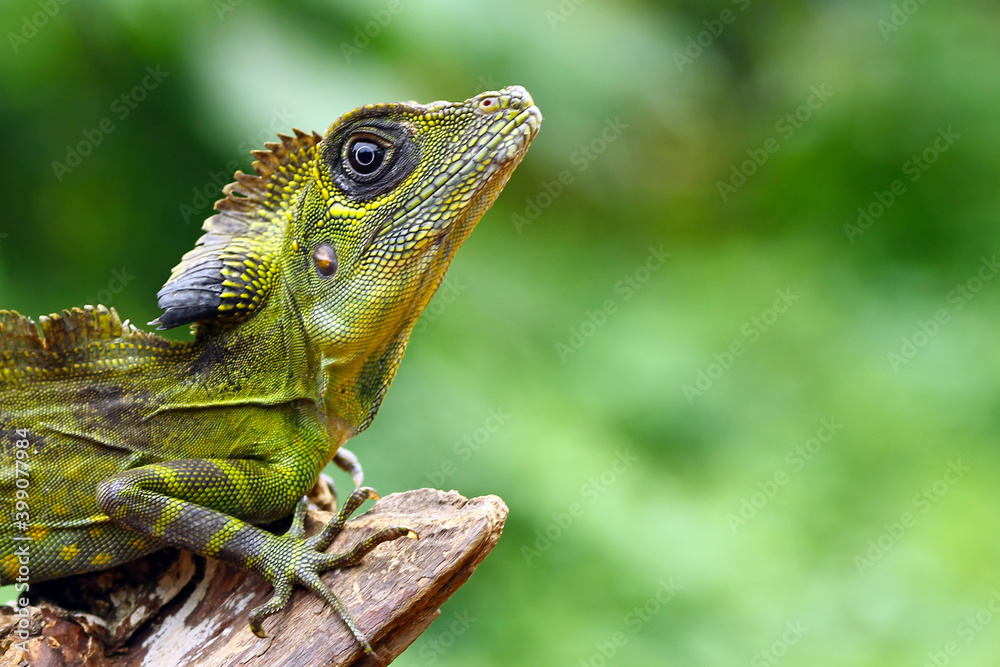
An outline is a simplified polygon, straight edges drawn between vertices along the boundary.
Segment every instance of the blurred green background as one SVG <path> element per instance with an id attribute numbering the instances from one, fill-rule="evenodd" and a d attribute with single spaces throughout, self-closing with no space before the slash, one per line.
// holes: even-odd
<path id="1" fill-rule="evenodd" d="M 1000 10 L 995 3 L 822 1 L 800 3 L 556 0 L 546 2 L 277 0 L 24 2 L 0 5 L 0 132 L 0 306 L 36 315 L 100 300 L 138 323 L 157 316 L 155 292 L 196 237 L 221 187 L 277 131 L 324 129 L 342 113 L 370 101 L 462 99 L 512 82 L 527 86 L 546 117 L 542 131 L 508 188 L 457 257 L 447 282 L 419 324 L 393 389 L 372 428 L 351 444 L 382 494 L 425 486 L 501 496 L 511 508 L 503 540 L 398 665 L 995 665 L 1000 648 L 1000 456 L 997 254 L 1000 250 Z"/>

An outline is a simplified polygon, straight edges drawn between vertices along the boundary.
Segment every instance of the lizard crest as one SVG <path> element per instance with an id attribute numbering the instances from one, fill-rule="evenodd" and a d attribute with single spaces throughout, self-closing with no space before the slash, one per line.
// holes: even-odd
<path id="1" fill-rule="evenodd" d="M 165 313 L 151 323 L 165 329 L 199 321 L 216 319 L 237 320 L 253 313 L 266 298 L 272 287 L 276 269 L 276 257 L 281 248 L 284 225 L 292 215 L 291 194 L 297 191 L 309 172 L 303 167 L 315 159 L 316 147 L 323 137 L 315 133 L 308 134 L 294 128 L 294 136 L 279 134 L 280 142 L 266 143 L 266 150 L 251 151 L 257 159 L 252 166 L 256 174 L 235 173 L 236 180 L 223 188 L 225 197 L 215 203 L 217 214 L 207 219 L 203 226 L 206 233 L 173 270 L 170 278 L 158 294 L 159 304 Z"/>
<path id="2" fill-rule="evenodd" d="M 114 308 L 86 306 L 39 318 L 40 333 L 35 321 L 14 311 L 0 310 L 0 382 L 14 382 L 26 378 L 69 376 L 105 369 L 123 368 L 147 358 L 150 352 L 168 355 L 178 353 L 185 345 L 137 329 L 127 321 L 123 323 Z"/>

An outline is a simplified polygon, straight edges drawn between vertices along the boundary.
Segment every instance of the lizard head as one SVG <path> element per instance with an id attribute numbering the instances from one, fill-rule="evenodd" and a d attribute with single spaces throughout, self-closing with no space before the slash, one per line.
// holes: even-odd
<path id="1" fill-rule="evenodd" d="M 513 86 L 499 92 L 484 93 L 462 103 L 368 105 L 352 111 L 333 124 L 319 146 L 313 181 L 306 187 L 285 248 L 286 268 L 282 273 L 312 339 L 333 361 L 344 362 L 365 355 L 389 339 L 405 335 L 436 289 L 456 251 L 502 189 L 540 127 L 541 115 L 526 90 Z"/>
<path id="2" fill-rule="evenodd" d="M 539 130 L 542 116 L 525 89 L 514 85 L 500 91 L 486 92 L 460 103 L 405 103 L 366 105 L 344 115 L 323 136 L 298 132 L 255 152 L 254 175 L 238 173 L 215 208 L 220 212 L 205 222 L 206 234 L 183 259 L 158 295 L 163 314 L 155 323 L 165 328 L 193 322 L 226 325 L 267 315 L 299 318 L 310 348 L 319 351 L 328 378 L 324 396 L 338 395 L 336 407 L 357 431 L 369 424 L 394 373 L 414 323 L 438 287 L 456 251 L 498 195 Z M 287 312 L 275 313 L 276 302 Z"/>

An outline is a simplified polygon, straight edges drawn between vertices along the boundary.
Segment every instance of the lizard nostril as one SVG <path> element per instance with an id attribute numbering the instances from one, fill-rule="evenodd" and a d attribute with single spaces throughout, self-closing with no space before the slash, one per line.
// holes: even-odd
<path id="1" fill-rule="evenodd" d="M 504 92 L 510 101 L 510 107 L 517 109 L 526 109 L 535 105 L 532 97 L 528 91 L 522 86 L 516 85 L 507 88 Z"/>

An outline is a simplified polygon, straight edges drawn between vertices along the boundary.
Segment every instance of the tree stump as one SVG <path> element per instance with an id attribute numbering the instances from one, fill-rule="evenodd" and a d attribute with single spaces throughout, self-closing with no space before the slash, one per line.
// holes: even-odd
<path id="1" fill-rule="evenodd" d="M 172 548 L 112 570 L 32 585 L 28 620 L 30 636 L 26 641 L 15 633 L 19 619 L 9 607 L 0 608 L 0 666 L 63 667 L 177 667 L 183 665 L 270 667 L 304 667 L 319 665 L 368 667 L 388 664 L 412 643 L 440 613 L 440 606 L 468 579 L 499 539 L 509 509 L 496 495 L 467 499 L 455 492 L 424 489 L 386 496 L 366 513 L 349 522 L 329 551 L 342 553 L 369 534 L 391 525 L 407 525 L 419 533 L 420 540 L 399 540 L 379 546 L 357 566 L 327 573 L 323 579 L 342 600 L 376 651 L 367 656 L 341 620 L 316 594 L 298 588 L 287 609 L 264 622 L 267 638 L 258 638 L 249 631 L 247 613 L 270 598 L 271 585 L 255 575 Z M 306 522 L 309 535 L 316 533 L 333 516 L 325 512 L 310 512 Z"/>

